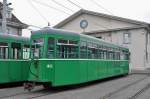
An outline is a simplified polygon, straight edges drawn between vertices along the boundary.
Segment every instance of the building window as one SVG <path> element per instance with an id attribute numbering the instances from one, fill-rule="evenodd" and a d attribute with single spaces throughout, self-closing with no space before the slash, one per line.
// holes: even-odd
<path id="1" fill-rule="evenodd" d="M 7 33 L 10 34 L 10 30 L 11 29 L 7 28 Z"/>
<path id="2" fill-rule="evenodd" d="M 123 36 L 123 42 L 124 44 L 128 44 L 131 43 L 131 34 L 129 33 L 124 33 Z"/>

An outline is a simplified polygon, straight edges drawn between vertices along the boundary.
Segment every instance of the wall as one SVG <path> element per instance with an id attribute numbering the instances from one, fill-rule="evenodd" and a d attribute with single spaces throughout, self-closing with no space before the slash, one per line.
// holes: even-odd
<path id="1" fill-rule="evenodd" d="M 137 25 L 125 22 L 123 22 L 115 20 L 110 19 L 103 17 L 96 16 L 87 14 L 83 14 L 74 19 L 69 22 L 61 27 L 59 28 L 61 29 L 65 29 L 70 31 L 79 32 L 83 32 L 83 31 L 80 27 L 80 21 L 84 19 L 86 19 L 88 22 L 88 26 L 85 30 L 85 32 L 89 31 L 100 30 L 112 29 L 119 28 L 128 27 L 137 26 Z"/>
<path id="2" fill-rule="evenodd" d="M 21 36 L 22 32 L 22 29 L 15 28 L 13 27 L 7 26 L 7 33 L 10 34 L 17 35 Z M 0 33 L 2 33 L 2 27 L 0 25 Z"/>
<path id="3" fill-rule="evenodd" d="M 101 38 L 107 41 L 112 42 L 116 44 L 125 46 L 129 47 L 131 54 L 131 61 L 130 59 L 131 66 L 129 67 L 136 69 L 141 69 L 150 68 L 150 35 L 145 35 L 147 34 L 147 30 L 143 28 L 139 28 L 141 29 L 134 29 L 126 31 L 122 30 L 115 32 L 98 33 L 93 35 L 94 36 L 99 37 L 103 37 Z M 70 31 L 79 32 L 79 33 L 83 32 L 99 30 L 99 31 L 104 30 L 120 28 L 130 27 L 139 26 L 139 25 L 129 23 L 115 20 L 110 19 L 103 17 L 96 16 L 87 14 L 83 14 L 81 15 L 67 23 L 61 27 L 59 28 L 61 29 L 65 29 Z M 131 43 L 129 44 L 124 44 L 123 41 L 123 33 L 125 32 L 130 32 L 131 34 Z M 88 26 L 84 31 L 80 28 L 80 22 L 82 19 L 86 19 L 87 20 L 89 25 Z M 146 36 L 148 40 L 147 52 L 148 58 L 146 61 Z"/>
<path id="4" fill-rule="evenodd" d="M 131 62 L 130 67 L 132 69 L 141 69 L 150 68 L 150 65 L 147 64 L 150 64 L 150 52 L 148 48 L 149 57 L 147 62 L 146 59 L 146 37 L 145 39 L 147 31 L 143 28 L 144 29 L 137 29 L 125 31 L 124 30 L 115 32 L 108 32 L 102 33 L 98 33 L 95 35 L 91 35 L 93 36 L 100 37 L 101 35 L 102 39 L 103 39 L 109 42 L 112 42 L 116 44 L 128 47 L 131 53 L 130 59 L 131 57 L 130 64 Z M 131 33 L 131 43 L 127 44 L 124 44 L 123 36 L 124 35 L 122 34 L 126 32 Z M 149 46 L 150 44 L 150 39 L 149 41 Z M 150 35 L 149 36 L 150 38 Z"/>

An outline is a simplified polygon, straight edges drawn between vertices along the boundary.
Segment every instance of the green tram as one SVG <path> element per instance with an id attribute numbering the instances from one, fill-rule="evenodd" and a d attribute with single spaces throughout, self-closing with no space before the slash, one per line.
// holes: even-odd
<path id="1" fill-rule="evenodd" d="M 97 38 L 96 38 L 78 33 L 71 32 L 62 30 L 52 29 L 43 29 L 36 31 L 32 32 L 31 38 L 32 42 L 31 62 L 29 76 L 28 81 L 31 82 L 35 82 L 43 84 L 45 88 L 46 87 L 50 85 L 54 87 L 59 86 L 78 84 L 87 82 L 106 78 L 119 75 L 125 75 L 129 73 L 129 50 L 126 48 L 109 43 L 106 42 Z"/>
<path id="2" fill-rule="evenodd" d="M 11 83 L 17 82 L 21 82 L 26 81 L 28 77 L 29 65 L 29 61 L 30 45 L 30 39 L 22 37 L 10 35 L 8 34 L 0 34 L 0 84 Z"/>

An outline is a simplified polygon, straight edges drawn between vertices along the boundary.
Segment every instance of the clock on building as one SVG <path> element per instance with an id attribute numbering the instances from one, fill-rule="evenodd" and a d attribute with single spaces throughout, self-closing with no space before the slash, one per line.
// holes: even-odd
<path id="1" fill-rule="evenodd" d="M 88 25 L 88 21 L 86 20 L 81 20 L 80 23 L 80 27 L 83 29 L 87 28 Z"/>

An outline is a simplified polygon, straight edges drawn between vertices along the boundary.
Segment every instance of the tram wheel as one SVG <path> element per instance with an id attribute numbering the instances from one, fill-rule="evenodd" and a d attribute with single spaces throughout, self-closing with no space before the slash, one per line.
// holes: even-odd
<path id="1" fill-rule="evenodd" d="M 50 83 L 45 83 L 47 84 L 43 84 L 43 87 L 46 89 L 51 89 L 52 87 Z"/>

